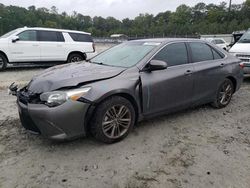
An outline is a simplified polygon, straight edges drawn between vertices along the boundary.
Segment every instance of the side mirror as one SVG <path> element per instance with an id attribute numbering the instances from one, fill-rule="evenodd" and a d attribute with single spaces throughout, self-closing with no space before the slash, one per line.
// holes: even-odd
<path id="1" fill-rule="evenodd" d="M 149 70 L 152 71 L 158 70 L 162 70 L 167 68 L 167 62 L 158 60 L 151 60 L 148 65 Z"/>
<path id="2" fill-rule="evenodd" d="M 14 43 L 19 40 L 19 36 L 14 36 L 12 39 L 13 44 Z"/>

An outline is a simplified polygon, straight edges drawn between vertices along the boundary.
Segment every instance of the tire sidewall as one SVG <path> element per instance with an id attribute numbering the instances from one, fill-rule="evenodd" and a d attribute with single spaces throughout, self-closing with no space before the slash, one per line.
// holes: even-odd
<path id="1" fill-rule="evenodd" d="M 129 133 L 132 129 L 135 123 L 135 111 L 133 105 L 126 99 L 122 97 L 116 96 L 114 97 L 112 97 L 104 101 L 99 105 L 97 107 L 92 118 L 91 131 L 93 135 L 97 140 L 107 143 L 114 143 L 119 141 L 125 138 Z M 129 128 L 125 134 L 118 138 L 114 139 L 108 137 L 104 134 L 102 126 L 103 119 L 108 109 L 115 105 L 124 105 L 130 110 L 131 116 L 131 123 Z"/>
<path id="2" fill-rule="evenodd" d="M 71 54 L 68 59 L 67 62 L 70 63 L 74 63 L 70 60 L 72 60 L 72 58 L 77 57 L 81 58 L 81 62 L 82 61 L 85 59 L 79 54 Z"/>
<path id="3" fill-rule="evenodd" d="M 4 64 L 0 65 L 0 71 L 2 71 L 6 69 L 8 61 L 7 60 L 5 56 L 1 54 L 0 53 L 0 57 L 3 61 L 3 63 Z"/>

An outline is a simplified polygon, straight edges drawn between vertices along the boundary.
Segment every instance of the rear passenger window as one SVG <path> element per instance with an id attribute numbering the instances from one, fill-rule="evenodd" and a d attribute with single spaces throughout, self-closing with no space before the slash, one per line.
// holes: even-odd
<path id="1" fill-rule="evenodd" d="M 20 41 L 37 41 L 37 32 L 33 30 L 29 30 L 25 31 L 19 34 L 18 36 Z"/>
<path id="2" fill-rule="evenodd" d="M 221 54 L 220 54 L 216 51 L 213 49 L 212 50 L 214 58 L 215 59 L 221 59 L 225 56 L 221 56 Z"/>
<path id="3" fill-rule="evenodd" d="M 53 31 L 39 31 L 39 41 L 43 41 L 56 42 L 64 42 L 64 38 L 61 32 Z"/>
<path id="4" fill-rule="evenodd" d="M 91 36 L 91 35 L 86 34 L 74 33 L 69 33 L 69 34 L 74 41 L 79 42 L 93 42 L 93 40 Z"/>
<path id="5" fill-rule="evenodd" d="M 184 43 L 173 43 L 175 44 L 170 44 L 165 47 L 157 54 L 155 56 L 153 59 L 155 60 L 159 60 L 167 62 L 169 67 L 183 64 L 187 64 L 188 62 L 188 58 L 186 46 Z"/>
<path id="6" fill-rule="evenodd" d="M 193 42 L 194 43 L 189 43 L 190 49 L 191 47 L 192 54 L 192 58 L 193 62 L 200 62 L 204 61 L 213 60 L 214 58 L 213 59 L 213 54 L 211 48 L 206 44 L 205 43 Z"/>

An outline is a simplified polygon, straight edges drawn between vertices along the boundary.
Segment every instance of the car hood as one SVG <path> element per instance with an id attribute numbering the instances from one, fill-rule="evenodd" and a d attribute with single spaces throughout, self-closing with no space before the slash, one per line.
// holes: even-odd
<path id="1" fill-rule="evenodd" d="M 71 63 L 63 65 L 55 66 L 47 69 L 38 75 L 32 78 L 31 82 L 28 84 L 27 88 L 30 92 L 35 93 L 40 93 L 52 91 L 62 88 L 69 87 L 73 87 L 78 85 L 105 79 L 111 78 L 116 76 L 125 70 L 125 68 L 107 66 L 84 62 L 79 62 L 77 63 Z"/>
<path id="2" fill-rule="evenodd" d="M 250 43 L 238 43 L 234 44 L 230 50 L 229 51 L 229 52 L 234 53 L 250 53 Z"/>

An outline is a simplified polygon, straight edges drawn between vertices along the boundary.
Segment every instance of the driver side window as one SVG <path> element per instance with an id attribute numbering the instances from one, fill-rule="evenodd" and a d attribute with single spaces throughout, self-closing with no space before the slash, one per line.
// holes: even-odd
<path id="1" fill-rule="evenodd" d="M 188 58 L 187 51 L 185 43 L 181 42 L 180 43 L 176 43 L 170 44 L 166 46 L 155 55 L 153 59 L 155 60 L 159 60 L 164 61 L 168 63 L 168 67 L 173 66 L 185 64 L 189 63 L 188 62 Z"/>
<path id="2" fill-rule="evenodd" d="M 32 30 L 29 30 L 25 31 L 19 34 L 18 36 L 20 41 L 37 41 L 37 32 Z"/>

